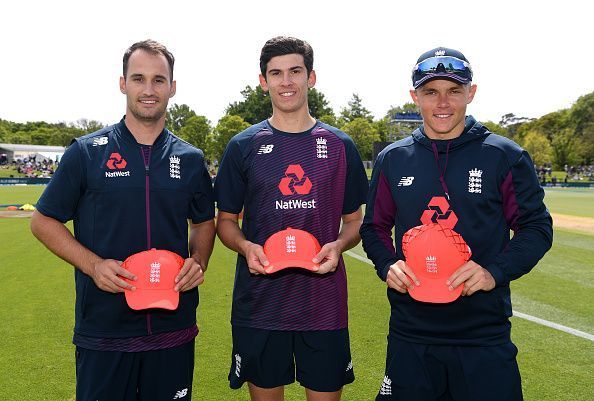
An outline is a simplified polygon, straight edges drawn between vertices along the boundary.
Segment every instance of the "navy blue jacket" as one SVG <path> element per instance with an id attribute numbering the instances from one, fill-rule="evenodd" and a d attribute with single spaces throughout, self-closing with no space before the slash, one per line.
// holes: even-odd
<path id="1" fill-rule="evenodd" d="M 544 192 L 540 186 L 530 156 L 514 142 L 490 132 L 471 117 L 467 117 L 465 130 L 461 136 L 450 141 L 431 141 L 424 133 L 422 128 L 415 130 L 411 136 L 393 143 L 381 152 L 374 167 L 364 222 L 360 230 L 365 251 L 374 264 L 380 278 L 385 281 L 390 265 L 400 259 L 405 260 L 401 246 L 403 234 L 411 228 L 421 224 L 421 218 L 433 197 L 449 197 L 449 209 L 430 212 L 437 218 L 447 218 L 453 213 L 458 219 L 453 229 L 462 235 L 472 251 L 472 260 L 491 272 L 497 286 L 490 292 L 480 291 L 470 296 L 461 297 L 449 304 L 434 304 L 415 301 L 409 296 L 388 288 L 388 296 L 391 306 L 390 333 L 399 338 L 416 343 L 463 345 L 492 345 L 509 341 L 511 325 L 508 318 L 512 315 L 509 283 L 530 271 L 552 245 L 552 220 L 543 202 Z M 440 171 L 445 169 L 444 184 L 440 183 Z M 510 229 L 515 232 L 510 241 Z"/>
<path id="2" fill-rule="evenodd" d="M 117 124 L 74 140 L 66 151 L 54 176 L 37 204 L 37 209 L 43 214 L 62 222 L 73 220 L 75 237 L 83 245 L 101 257 L 124 261 L 129 255 L 152 248 L 164 249 L 177 253 L 184 258 L 188 258 L 188 219 L 197 224 L 212 219 L 214 215 L 212 186 L 202 152 L 164 129 L 151 147 L 138 144 L 123 121 Z M 76 268 L 75 273 L 76 288 L 75 335 L 106 338 L 124 338 L 175 331 L 196 325 L 197 289 L 181 293 L 179 307 L 174 311 L 159 310 L 135 311 L 128 307 L 123 293 L 115 294 L 103 291 L 97 287 L 91 277 Z"/>

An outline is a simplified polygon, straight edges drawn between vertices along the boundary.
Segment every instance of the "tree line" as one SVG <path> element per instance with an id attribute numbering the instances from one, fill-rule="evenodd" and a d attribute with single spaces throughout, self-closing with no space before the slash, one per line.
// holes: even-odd
<path id="1" fill-rule="evenodd" d="M 491 131 L 512 139 L 528 150 L 537 165 L 551 164 L 554 169 L 562 169 L 566 165 L 591 164 L 594 160 L 594 92 L 579 98 L 570 108 L 549 113 L 537 119 L 520 117 L 510 113 L 503 116 L 499 122 L 483 122 Z M 167 128 L 183 139 L 203 150 L 210 161 L 219 160 L 230 138 L 248 127 L 269 117 L 272 113 L 270 99 L 260 86 L 247 86 L 241 92 L 242 100 L 231 103 L 227 106 L 225 115 L 214 125 L 204 116 L 198 114 L 186 104 L 172 104 L 167 111 Z M 371 160 L 374 142 L 392 140 L 399 137 L 392 120 L 397 113 L 418 112 L 414 103 L 407 103 L 401 106 L 391 107 L 385 115 L 377 118 L 365 107 L 360 96 L 354 93 L 347 105 L 336 115 L 323 93 L 314 88 L 308 94 L 310 112 L 314 118 L 343 130 L 354 140 L 364 160 Z M 95 120 L 81 119 L 73 123 L 56 123 L 38 122 L 16 123 L 0 119 L 0 143 L 68 146 L 73 138 L 98 130 L 105 125 Z"/>

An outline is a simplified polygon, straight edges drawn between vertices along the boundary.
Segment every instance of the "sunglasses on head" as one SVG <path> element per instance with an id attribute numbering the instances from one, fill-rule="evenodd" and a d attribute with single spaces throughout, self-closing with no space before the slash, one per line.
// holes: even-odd
<path id="1" fill-rule="evenodd" d="M 413 70 L 414 81 L 417 82 L 421 80 L 425 77 L 434 74 L 442 73 L 453 74 L 469 81 L 472 80 L 472 71 L 469 63 L 463 60 L 450 56 L 436 56 L 424 60 L 416 65 Z"/>

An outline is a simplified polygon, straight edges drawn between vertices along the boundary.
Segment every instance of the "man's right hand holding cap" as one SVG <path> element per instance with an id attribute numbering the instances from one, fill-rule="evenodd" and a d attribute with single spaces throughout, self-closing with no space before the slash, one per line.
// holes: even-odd
<path id="1" fill-rule="evenodd" d="M 91 273 L 91 276 L 97 287 L 104 291 L 115 293 L 123 292 L 127 289 L 132 291 L 136 289 L 133 285 L 122 279 L 123 277 L 133 281 L 137 280 L 136 276 L 121 266 L 123 262 L 111 259 L 101 259 L 93 264 L 93 269 Z"/>
<path id="2" fill-rule="evenodd" d="M 386 282 L 389 287 L 394 289 L 399 292 L 404 293 L 408 292 L 408 289 L 413 287 L 415 285 L 419 287 L 420 283 L 410 267 L 402 260 L 398 260 L 398 261 L 390 266 L 387 277 Z"/>
<path id="3" fill-rule="evenodd" d="M 267 274 L 266 268 L 269 266 L 269 262 L 265 254 L 262 246 L 258 244 L 245 240 L 241 247 L 243 254 L 246 259 L 249 270 L 251 274 Z"/>

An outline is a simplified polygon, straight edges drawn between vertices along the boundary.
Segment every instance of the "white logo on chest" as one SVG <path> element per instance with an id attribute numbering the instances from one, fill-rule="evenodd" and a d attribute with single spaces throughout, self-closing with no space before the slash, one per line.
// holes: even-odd
<path id="1" fill-rule="evenodd" d="M 257 153 L 258 154 L 267 154 L 271 153 L 274 147 L 273 143 L 268 145 L 262 145 Z"/>
<path id="2" fill-rule="evenodd" d="M 401 186 L 408 186 L 412 185 L 413 181 L 415 177 L 413 176 L 403 176 L 400 180 L 398 184 L 399 188 Z"/>
<path id="3" fill-rule="evenodd" d="M 326 139 L 322 137 L 318 137 L 317 139 L 316 137 L 316 157 L 319 159 L 324 159 L 328 158 L 328 154 L 327 141 Z"/>
<path id="4" fill-rule="evenodd" d="M 174 155 L 173 155 L 169 157 L 170 164 L 169 168 L 170 176 L 171 178 L 180 179 L 181 179 L 181 167 L 180 169 L 181 162 L 179 157 Z"/>
<path id="5" fill-rule="evenodd" d="M 468 190 L 469 193 L 482 193 L 482 175 L 483 171 L 476 168 L 474 169 L 469 171 Z"/>

